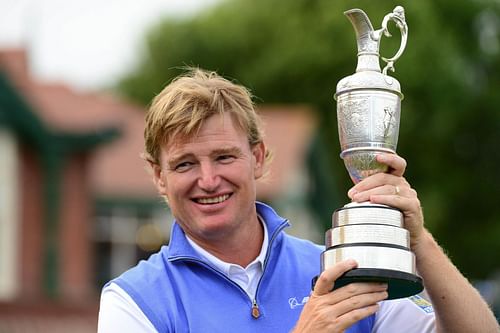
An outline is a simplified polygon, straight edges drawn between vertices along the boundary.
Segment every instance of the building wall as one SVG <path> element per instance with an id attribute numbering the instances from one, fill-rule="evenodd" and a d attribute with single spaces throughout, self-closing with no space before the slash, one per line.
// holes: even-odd
<path id="1" fill-rule="evenodd" d="M 96 295 L 93 292 L 92 284 L 93 278 L 90 234 L 92 223 L 92 215 L 90 197 L 88 186 L 88 155 L 83 153 L 70 156 L 64 165 L 61 186 L 61 198 L 59 228 L 59 291 L 62 298 L 68 301 L 82 301 Z"/>
<path id="2" fill-rule="evenodd" d="M 38 154 L 34 149 L 22 143 L 19 152 L 19 178 L 20 200 L 19 210 L 20 240 L 18 249 L 20 260 L 22 264 L 19 268 L 20 294 L 19 296 L 26 299 L 42 297 L 43 263 L 44 228 L 43 221 L 44 212 L 43 189 L 43 177 Z"/>

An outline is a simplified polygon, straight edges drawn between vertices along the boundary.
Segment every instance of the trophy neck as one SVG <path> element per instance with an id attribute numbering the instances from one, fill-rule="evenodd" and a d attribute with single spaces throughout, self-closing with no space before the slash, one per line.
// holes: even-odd
<path id="1" fill-rule="evenodd" d="M 371 71 L 381 73 L 381 68 L 379 62 L 379 56 L 377 52 L 377 54 L 365 53 L 358 53 L 358 61 L 356 69 L 357 74 L 358 73 L 367 71 Z"/>

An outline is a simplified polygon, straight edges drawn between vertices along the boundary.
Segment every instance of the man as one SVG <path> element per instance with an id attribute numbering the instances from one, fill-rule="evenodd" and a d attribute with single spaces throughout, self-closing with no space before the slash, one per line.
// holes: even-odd
<path id="1" fill-rule="evenodd" d="M 390 332 L 498 332 L 498 325 L 487 305 L 476 291 L 452 264 L 423 226 L 423 217 L 417 195 L 403 177 L 406 164 L 398 155 L 379 155 L 379 161 L 388 165 L 390 172 L 371 176 L 354 186 L 347 195 L 355 202 L 369 201 L 399 208 L 404 214 L 406 227 L 411 233 L 411 247 L 416 256 L 417 267 L 435 310 L 421 298 L 385 301 L 387 285 L 380 283 L 353 283 L 331 292 L 336 279 L 357 264 L 351 260 L 342 262 L 321 273 L 312 293 L 310 289 L 311 279 L 318 274 L 321 247 L 308 241 L 289 236 L 283 231 L 289 222 L 278 216 L 269 206 L 256 202 L 256 180 L 263 176 L 269 157 L 257 117 L 247 90 L 209 72 L 195 70 L 173 81 L 154 99 L 146 117 L 145 140 L 146 158 L 153 170 L 153 178 L 159 193 L 165 197 L 176 220 L 172 228 L 170 244 L 105 286 L 102 294 L 98 332 Z"/>

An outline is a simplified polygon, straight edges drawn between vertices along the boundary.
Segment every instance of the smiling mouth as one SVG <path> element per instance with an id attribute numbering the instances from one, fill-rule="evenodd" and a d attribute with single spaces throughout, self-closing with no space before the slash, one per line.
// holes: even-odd
<path id="1" fill-rule="evenodd" d="M 230 196 L 230 194 L 224 194 L 226 195 L 222 195 L 208 198 L 200 198 L 194 199 L 195 202 L 201 204 L 207 205 L 210 204 L 217 204 L 223 202 L 229 198 Z"/>

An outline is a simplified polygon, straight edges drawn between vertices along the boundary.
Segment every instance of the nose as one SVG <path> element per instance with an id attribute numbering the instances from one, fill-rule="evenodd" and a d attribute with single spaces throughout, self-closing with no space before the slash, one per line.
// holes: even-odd
<path id="1" fill-rule="evenodd" d="M 212 192 L 216 191 L 220 183 L 220 177 L 217 172 L 216 167 L 211 163 L 201 163 L 200 170 L 200 174 L 198 178 L 198 186 L 203 190 L 207 192 Z"/>

